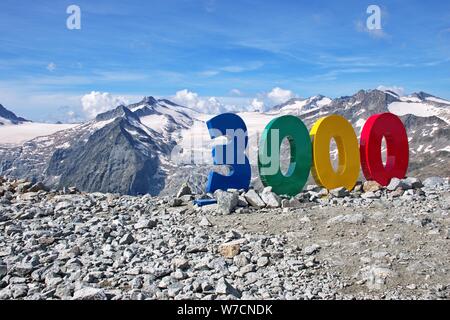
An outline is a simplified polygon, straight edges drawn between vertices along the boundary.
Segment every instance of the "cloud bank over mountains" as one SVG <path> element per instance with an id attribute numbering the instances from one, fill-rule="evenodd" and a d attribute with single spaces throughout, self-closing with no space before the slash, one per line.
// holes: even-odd
<path id="1" fill-rule="evenodd" d="M 160 98 L 167 98 L 180 105 L 188 107 L 202 113 L 209 114 L 218 114 L 228 112 L 256 111 L 263 112 L 268 110 L 293 98 L 299 98 L 302 96 L 290 90 L 276 86 L 269 91 L 259 93 L 254 96 L 247 95 L 242 91 L 238 89 L 231 90 L 229 97 L 202 96 L 198 93 L 187 89 L 178 90 L 174 95 L 164 96 Z M 126 105 L 140 100 L 142 97 L 135 95 L 114 94 L 107 92 L 93 91 L 80 97 L 80 105 L 70 108 L 66 106 L 66 114 L 75 113 L 79 116 L 75 119 L 83 118 L 88 119 L 93 119 L 98 114 L 112 109 L 120 105 Z M 400 96 L 405 96 L 405 88 L 398 86 L 390 86 L 380 85 L 377 89 L 384 91 L 390 91 Z"/>
<path id="2" fill-rule="evenodd" d="M 82 109 L 85 114 L 89 119 L 94 118 L 97 114 L 102 113 L 109 110 L 122 104 L 128 104 L 129 102 L 125 97 L 119 96 L 115 96 L 111 94 L 106 92 L 102 92 L 92 91 L 91 93 L 84 95 L 81 99 Z"/>

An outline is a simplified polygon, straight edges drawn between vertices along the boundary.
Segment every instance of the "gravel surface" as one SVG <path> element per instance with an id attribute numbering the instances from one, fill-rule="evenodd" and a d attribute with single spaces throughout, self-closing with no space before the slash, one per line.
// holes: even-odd
<path id="1" fill-rule="evenodd" d="M 43 184 L 33 185 L 27 181 L 0 179 L 0 299 L 270 299 L 448 299 L 450 295 L 450 216 L 450 189 L 448 179 L 434 177 L 421 182 L 416 179 L 394 180 L 387 190 L 372 182 L 359 185 L 350 193 L 339 190 L 328 191 L 316 186 L 308 186 L 304 192 L 292 199 L 274 196 L 269 188 L 261 192 L 231 190 L 214 194 L 219 204 L 199 208 L 191 203 L 194 198 L 206 198 L 214 195 L 191 195 L 188 185 L 183 185 L 176 197 L 135 197 L 96 193 L 81 193 L 72 188 L 61 191 L 49 191 Z"/>

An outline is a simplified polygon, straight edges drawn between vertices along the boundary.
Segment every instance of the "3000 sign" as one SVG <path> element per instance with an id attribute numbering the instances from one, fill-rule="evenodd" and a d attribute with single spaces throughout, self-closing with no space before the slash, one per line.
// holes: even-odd
<path id="1" fill-rule="evenodd" d="M 408 138 L 404 125 L 398 117 L 390 113 L 384 113 L 371 116 L 363 126 L 359 146 L 356 134 L 351 125 L 346 119 L 338 115 L 332 115 L 319 119 L 309 132 L 300 118 L 288 115 L 274 119 L 266 126 L 260 141 L 258 151 L 258 165 L 260 178 L 264 186 L 272 186 L 272 191 L 280 195 L 294 196 L 301 192 L 311 172 L 317 184 L 329 189 L 344 187 L 350 190 L 355 186 L 361 168 L 367 180 L 374 180 L 384 186 L 388 185 L 392 178 L 404 178 L 408 168 L 409 158 Z M 238 115 L 227 113 L 213 118 L 207 124 L 211 138 L 227 137 L 227 144 L 215 146 L 212 153 L 215 165 L 227 165 L 230 170 L 228 175 L 210 172 L 206 192 L 231 189 L 249 189 L 251 177 L 251 167 L 246 152 L 248 141 L 248 131 L 245 123 Z M 280 164 L 280 147 L 285 138 L 289 141 L 291 154 L 289 167 L 286 173 L 282 172 Z M 336 142 L 339 156 L 337 171 L 333 168 L 330 158 L 330 143 L 333 138 Z M 382 138 L 386 141 L 387 153 L 386 164 L 382 161 Z"/>

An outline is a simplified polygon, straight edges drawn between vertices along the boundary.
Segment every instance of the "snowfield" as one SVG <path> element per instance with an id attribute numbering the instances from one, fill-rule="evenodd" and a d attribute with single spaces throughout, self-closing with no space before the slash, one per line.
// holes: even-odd
<path id="1" fill-rule="evenodd" d="M 388 107 L 389 111 L 394 114 L 398 116 L 402 116 L 410 114 L 420 117 L 428 117 L 435 116 L 440 118 L 446 122 L 450 124 L 450 113 L 448 109 L 442 108 L 438 108 L 432 105 L 425 103 L 401 102 L 392 102 Z"/>
<path id="2" fill-rule="evenodd" d="M 26 123 L 18 125 L 0 125 L 0 145 L 19 145 L 25 142 L 33 139 L 38 137 L 50 135 L 55 133 L 59 131 L 69 129 L 78 126 L 78 124 L 56 124 L 34 123 Z"/>

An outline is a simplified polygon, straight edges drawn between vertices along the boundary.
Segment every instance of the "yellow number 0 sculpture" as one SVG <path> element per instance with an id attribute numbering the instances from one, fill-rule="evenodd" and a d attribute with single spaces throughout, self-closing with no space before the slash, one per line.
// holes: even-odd
<path id="1" fill-rule="evenodd" d="M 320 119 L 315 123 L 310 132 L 313 146 L 313 158 L 312 173 L 315 179 L 316 183 L 330 190 L 335 188 L 344 187 L 349 190 L 353 189 L 358 179 L 360 167 L 360 158 L 358 141 L 354 130 L 349 122 L 341 116 L 336 115 L 332 115 Z M 339 157 L 339 164 L 337 172 L 333 168 L 330 158 L 330 144 L 332 137 L 336 141 Z"/>

